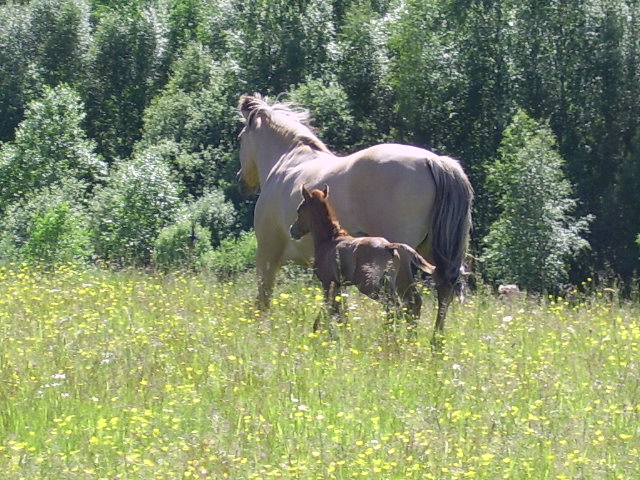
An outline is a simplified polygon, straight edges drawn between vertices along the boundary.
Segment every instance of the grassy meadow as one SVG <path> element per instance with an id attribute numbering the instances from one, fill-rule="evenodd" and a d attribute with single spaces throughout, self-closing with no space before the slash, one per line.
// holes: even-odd
<path id="1" fill-rule="evenodd" d="M 433 356 L 429 344 L 433 314 L 433 295 L 427 291 L 417 338 L 408 337 L 403 328 L 385 328 L 379 306 L 350 291 L 350 325 L 339 329 L 339 342 L 311 330 L 322 300 L 309 274 L 281 280 L 269 318 L 260 318 L 252 308 L 255 288 L 252 274 L 226 284 L 198 275 L 157 276 L 136 272 L 118 273 L 62 267 L 46 272 L 25 266 L 0 267 L 0 479 L 19 479 L 615 479 L 640 479 L 640 306 L 611 300 L 597 293 L 572 301 L 502 301 L 482 292 L 451 308 L 443 356 Z"/>

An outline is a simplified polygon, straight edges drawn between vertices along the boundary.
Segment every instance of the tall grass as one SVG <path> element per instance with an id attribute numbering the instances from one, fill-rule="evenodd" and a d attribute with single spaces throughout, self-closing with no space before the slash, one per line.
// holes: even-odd
<path id="1" fill-rule="evenodd" d="M 252 309 L 254 288 L 252 275 L 225 284 L 200 276 L 151 276 L 133 272 L 78 271 L 64 266 L 48 273 L 25 267 L 0 267 L 0 477 L 6 479 L 174 479 L 178 478 L 247 479 L 283 478 L 288 479 L 625 479 L 640 478 L 640 310 L 637 305 L 615 303 L 596 295 L 572 304 L 562 301 L 536 302 L 522 299 L 508 305 L 482 293 L 451 310 L 444 356 L 435 358 L 428 348 L 433 314 L 432 295 L 428 294 L 417 338 L 408 337 L 402 328 L 385 328 L 379 306 L 354 294 L 349 299 L 350 325 L 339 330 L 339 342 L 310 330 L 321 303 L 319 290 L 302 279 L 280 283 L 271 314 L 263 319 Z"/>

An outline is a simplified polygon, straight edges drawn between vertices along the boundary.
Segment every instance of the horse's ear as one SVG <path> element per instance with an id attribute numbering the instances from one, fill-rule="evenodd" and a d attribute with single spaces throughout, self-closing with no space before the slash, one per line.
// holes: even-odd
<path id="1" fill-rule="evenodd" d="M 329 188 L 327 184 L 325 184 L 325 186 L 322 192 L 323 192 L 324 199 L 325 198 L 327 198 L 329 193 Z"/>
<path id="2" fill-rule="evenodd" d="M 243 116 L 246 122 L 252 109 L 252 105 L 255 101 L 255 98 L 249 95 L 244 94 L 240 97 L 239 101 L 238 108 L 240 112 Z"/>
<path id="3" fill-rule="evenodd" d="M 306 199 L 306 201 L 310 200 L 311 196 L 309 192 L 306 188 L 305 185 L 302 185 L 301 190 L 302 195 L 305 201 Z"/>
<path id="4" fill-rule="evenodd" d="M 257 94 L 251 95 L 243 94 L 239 100 L 238 108 L 245 122 L 250 125 L 254 120 L 256 116 L 254 112 L 260 113 L 260 107 L 265 103 L 259 93 L 255 93 Z"/>

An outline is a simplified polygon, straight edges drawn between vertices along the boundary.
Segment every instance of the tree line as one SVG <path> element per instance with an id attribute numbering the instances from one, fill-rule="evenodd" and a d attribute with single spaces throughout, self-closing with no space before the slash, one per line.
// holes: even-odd
<path id="1" fill-rule="evenodd" d="M 472 252 L 487 262 L 480 268 L 490 281 L 516 281 L 540 291 L 602 271 L 631 283 L 638 263 L 640 224 L 640 25 L 638 0 L 335 0 L 30 0 L 1 2 L 0 20 L 0 258 L 81 259 L 125 265 L 170 264 L 204 258 L 225 242 L 251 226 L 252 201 L 236 193 L 238 115 L 235 107 L 240 94 L 258 92 L 296 102 L 312 111 L 317 134 L 339 154 L 384 141 L 414 143 L 461 160 L 476 190 Z"/>

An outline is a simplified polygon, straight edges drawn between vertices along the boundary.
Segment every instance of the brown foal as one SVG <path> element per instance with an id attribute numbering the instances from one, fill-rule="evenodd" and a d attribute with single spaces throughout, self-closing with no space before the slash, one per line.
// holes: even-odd
<path id="1" fill-rule="evenodd" d="M 414 327 L 420 312 L 421 300 L 414 286 L 412 265 L 429 274 L 434 273 L 435 267 L 429 263 L 408 244 L 388 242 L 384 237 L 353 237 L 342 229 L 328 200 L 328 185 L 322 190 L 313 190 L 309 192 L 303 185 L 302 190 L 303 200 L 297 208 L 297 218 L 290 228 L 291 237 L 297 240 L 311 232 L 314 246 L 314 270 L 324 289 L 326 306 L 332 315 L 341 315 L 340 288 L 345 285 L 354 285 L 364 294 L 383 303 L 388 311 L 392 309 L 406 313 L 410 325 Z M 320 316 L 314 324 L 314 331 L 319 328 Z"/>

